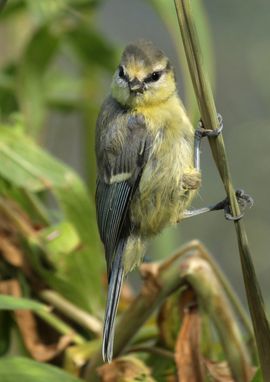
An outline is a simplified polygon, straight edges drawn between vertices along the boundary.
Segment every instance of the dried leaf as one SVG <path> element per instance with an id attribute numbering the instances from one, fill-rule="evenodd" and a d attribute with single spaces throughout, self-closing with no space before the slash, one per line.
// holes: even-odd
<path id="1" fill-rule="evenodd" d="M 226 361 L 220 362 L 213 361 L 206 359 L 204 359 L 204 363 L 209 374 L 212 378 L 214 382 L 235 382 L 235 380 L 232 376 L 227 362 Z M 256 370 L 256 368 L 250 368 L 249 373 L 249 380 L 251 381 L 255 374 Z"/>
<path id="2" fill-rule="evenodd" d="M 206 366 L 207 370 L 215 382 L 235 382 L 235 381 L 232 376 L 229 368 L 227 362 L 223 361 L 224 362 L 217 362 L 209 360 L 205 360 L 204 362 Z"/>
<path id="3" fill-rule="evenodd" d="M 175 360 L 177 367 L 179 381 L 184 382 L 204 382 L 204 372 L 200 350 L 200 342 L 201 320 L 197 307 L 194 292 L 189 290 L 184 293 L 186 301 L 183 312 L 183 322 L 176 342 L 175 351 Z"/>
<path id="4" fill-rule="evenodd" d="M 26 347 L 34 359 L 41 362 L 45 362 L 50 360 L 54 358 L 64 350 L 68 346 L 71 341 L 72 337 L 70 336 L 62 336 L 57 343 L 49 345 L 43 344 L 41 339 L 38 333 L 38 329 L 34 315 L 29 311 L 16 311 L 15 314 L 16 321 L 19 328 L 24 341 Z"/>
<path id="5" fill-rule="evenodd" d="M 14 215 L 16 215 L 20 216 L 20 221 L 23 226 L 30 232 L 28 233 L 32 233 L 35 231 L 29 217 L 23 210 L 18 203 L 11 199 L 10 198 L 2 197 L 1 199 L 1 203 L 5 205 L 8 209 L 12 211 Z M 16 241 L 16 235 L 18 230 L 14 224 L 14 220 L 13 222 L 7 215 L 2 212 L 0 219 L 0 231 L 11 237 Z"/>
<path id="6" fill-rule="evenodd" d="M 0 293 L 2 294 L 11 295 L 17 297 L 21 297 L 21 293 L 20 286 L 17 280 L 12 280 L 14 279 L 6 281 L 1 281 L 0 284 Z"/>
<path id="7" fill-rule="evenodd" d="M 19 240 L 18 229 L 12 220 L 2 211 L 0 218 L 0 254 L 4 259 L 8 263 L 13 266 L 17 268 L 21 268 L 28 278 L 32 278 L 32 273 L 29 265 L 23 252 L 22 252 Z M 35 230 L 30 221 L 29 218 L 16 202 L 10 199 L 6 198 L 1 198 L 1 203 L 5 205 L 8 210 L 14 212 L 20 222 L 21 226 L 30 233 L 30 232 L 34 234 Z"/>
<path id="8" fill-rule="evenodd" d="M 166 382 L 177 382 L 177 377 L 173 376 L 169 376 L 166 378 Z"/>
<path id="9" fill-rule="evenodd" d="M 21 251 L 13 244 L 6 238 L 2 236 L 0 236 L 0 251 L 2 255 L 7 262 L 15 267 L 17 267 L 21 268 L 23 265 L 23 255 Z"/>
<path id="10" fill-rule="evenodd" d="M 149 368 L 141 361 L 134 357 L 129 356 L 125 356 L 115 360 L 111 364 L 106 364 L 98 368 L 98 373 L 101 378 L 101 382 L 132 382 L 136 381 L 145 382 L 156 382 L 151 376 L 151 372 Z"/>
<path id="11" fill-rule="evenodd" d="M 15 228 L 11 221 L 3 214 L 1 214 L 0 221 L 0 252 L 6 262 L 16 267 L 23 267 L 23 255 L 19 248 L 17 237 L 17 233 Z M 16 210 L 14 211 L 19 212 L 18 207 L 12 200 L 4 199 L 5 205 L 8 205 L 9 209 Z M 26 220 L 26 216 L 20 212 L 20 216 L 22 220 Z"/>
<path id="12" fill-rule="evenodd" d="M 57 343 L 48 345 L 43 343 L 38 331 L 37 324 L 36 320 L 32 312 L 28 310 L 14 310 L 15 319 L 20 331 L 25 345 L 27 349 L 31 355 L 34 359 L 41 362 L 45 362 L 50 360 L 54 358 L 64 350 L 68 346 L 72 339 L 71 336 L 64 336 L 60 337 Z M 17 280 L 9 280 L 0 282 L 0 293 L 5 294 L 11 295 L 17 297 L 21 297 L 21 291 L 20 286 Z"/>

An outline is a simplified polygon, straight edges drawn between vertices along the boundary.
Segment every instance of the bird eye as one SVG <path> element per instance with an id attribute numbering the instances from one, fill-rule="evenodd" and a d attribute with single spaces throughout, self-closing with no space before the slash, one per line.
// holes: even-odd
<path id="1" fill-rule="evenodd" d="M 124 70 L 122 66 L 119 66 L 119 77 L 123 79 L 125 78 L 125 75 Z"/>
<path id="2" fill-rule="evenodd" d="M 155 82 L 156 81 L 158 81 L 161 76 L 161 72 L 153 72 L 151 76 L 151 80 Z"/>
<path id="3" fill-rule="evenodd" d="M 162 71 L 158 71 L 151 73 L 145 80 L 144 82 L 148 83 L 151 82 L 157 82 L 160 78 L 162 74 Z"/>

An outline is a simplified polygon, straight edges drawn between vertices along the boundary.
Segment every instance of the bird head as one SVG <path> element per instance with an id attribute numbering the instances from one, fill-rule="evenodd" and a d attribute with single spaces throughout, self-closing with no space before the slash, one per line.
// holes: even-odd
<path id="1" fill-rule="evenodd" d="M 175 92 L 176 88 L 174 73 L 169 60 L 163 52 L 154 46 L 151 41 L 140 40 L 127 46 L 123 52 L 120 64 L 113 77 L 112 86 L 112 96 L 121 104 L 128 107 L 146 106 L 153 105 L 157 105 L 170 97 Z"/>

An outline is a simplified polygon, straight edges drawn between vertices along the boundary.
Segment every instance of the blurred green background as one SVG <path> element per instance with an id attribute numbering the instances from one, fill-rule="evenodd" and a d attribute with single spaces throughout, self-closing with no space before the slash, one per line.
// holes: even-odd
<path id="1" fill-rule="evenodd" d="M 179 91 L 194 121 L 198 120 L 190 94 L 191 90 L 185 79 L 186 69 L 181 70 L 175 41 L 181 41 L 175 22 L 173 5 L 168 7 L 169 1 L 124 0 L 82 1 L 49 0 L 41 2 L 34 0 L 22 1 L 10 0 L 6 9 L 0 16 L 0 116 L 2 123 L 16 118 L 23 121 L 27 132 L 52 154 L 79 172 L 86 181 L 92 198 L 94 197 L 95 171 L 93 138 L 96 118 L 101 102 L 109 91 L 110 79 L 119 59 L 122 50 L 127 43 L 141 37 L 150 39 L 166 52 L 175 67 Z M 198 26 L 204 49 L 206 65 L 214 84 L 217 108 L 224 118 L 224 136 L 235 186 L 245 189 L 256 201 L 252 210 L 247 211 L 245 219 L 256 269 L 266 302 L 269 308 L 270 301 L 268 248 L 270 227 L 269 184 L 270 165 L 269 156 L 270 133 L 268 127 L 270 120 L 270 80 L 268 75 L 270 56 L 270 4 L 267 0 L 255 2 L 248 0 L 220 2 L 207 0 L 202 3 L 194 0 L 194 7 L 198 13 Z M 183 222 L 177 227 L 168 229 L 150 244 L 147 259 L 156 259 L 168 255 L 182 243 L 197 238 L 207 246 L 229 278 L 244 302 L 245 297 L 235 234 L 233 224 L 226 221 L 220 211 Z M 194 206 L 204 206 L 223 199 L 224 191 L 211 157 L 208 145 L 205 141 L 202 146 L 203 185 Z M 105 269 L 105 262 L 102 257 L 100 266 Z M 186 59 L 180 54 L 182 66 Z"/>
<path id="2" fill-rule="evenodd" d="M 250 0 L 244 1 L 213 1 L 207 0 L 203 2 L 211 39 L 213 54 L 205 50 L 206 60 L 210 54 L 214 61 L 214 73 L 210 73 L 215 80 L 215 92 L 217 108 L 224 118 L 224 136 L 235 187 L 244 189 L 255 198 L 255 206 L 246 213 L 245 219 L 256 269 L 268 307 L 270 302 L 269 273 L 270 267 L 269 256 L 270 208 L 268 199 L 270 186 L 270 128 L 270 81 L 269 77 L 270 51 L 270 4 L 267 0 L 255 2 Z M 177 228 L 168 230 L 153 243 L 151 255 L 160 256 L 168 253 L 168 249 L 172 250 L 184 242 L 196 238 L 202 241 L 210 250 L 232 282 L 244 302 L 245 296 L 235 234 L 233 224 L 226 221 L 221 211 L 182 222 Z M 149 38 L 161 47 L 170 57 L 176 70 L 180 94 L 187 103 L 187 99 L 183 83 L 183 75 L 180 70 L 175 49 L 169 34 L 157 15 L 146 1 L 118 0 L 105 2 L 100 10 L 98 22 L 101 30 L 115 42 L 123 45 L 139 37 Z M 204 206 L 220 200 L 225 195 L 206 141 L 202 145 L 202 162 L 203 182 L 199 196 L 193 206 Z"/>

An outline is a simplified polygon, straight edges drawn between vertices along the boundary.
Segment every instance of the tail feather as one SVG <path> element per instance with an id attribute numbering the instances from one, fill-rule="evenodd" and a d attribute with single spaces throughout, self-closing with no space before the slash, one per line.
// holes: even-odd
<path id="1" fill-rule="evenodd" d="M 124 269 L 122 263 L 123 243 L 119 243 L 113 263 L 109 280 L 109 285 L 105 316 L 104 322 L 103 337 L 102 350 L 102 354 L 104 362 L 111 362 L 113 357 L 113 345 L 114 339 L 115 319 L 120 296 L 122 286 L 124 277 Z"/>

